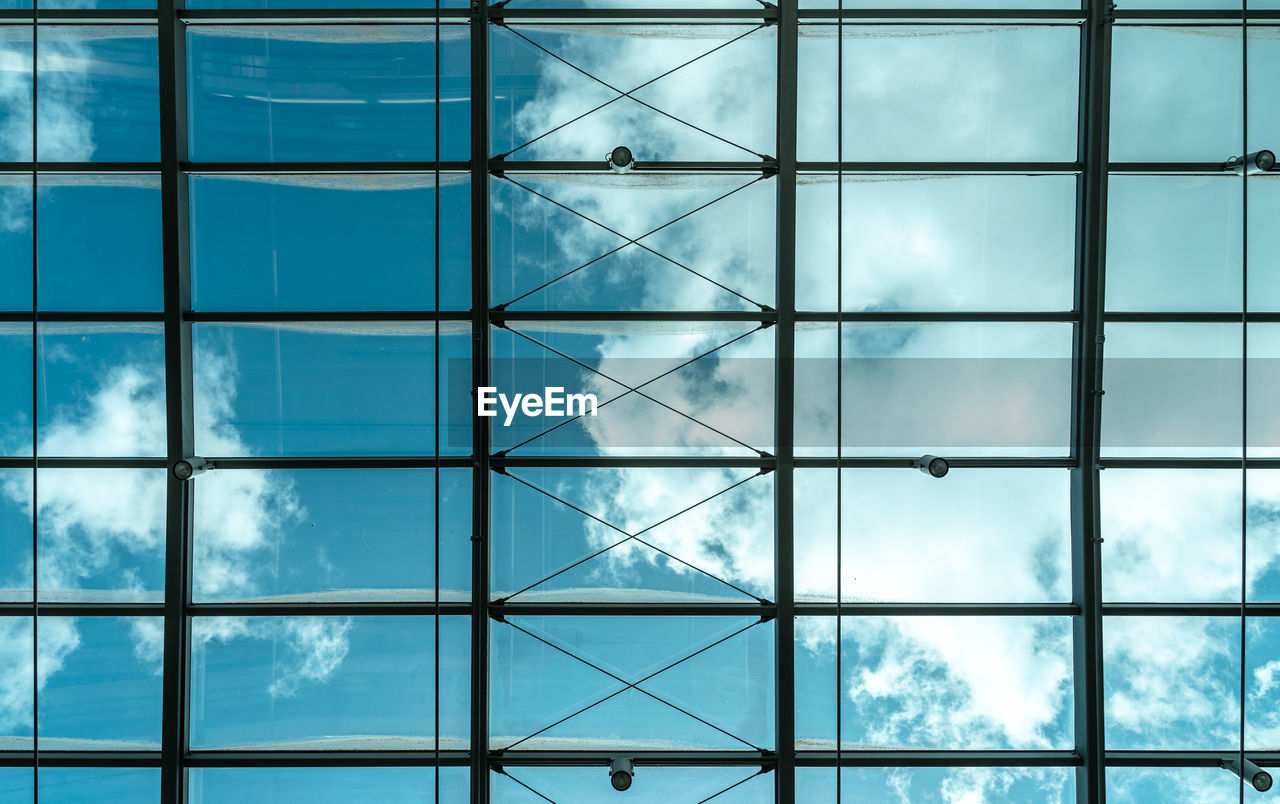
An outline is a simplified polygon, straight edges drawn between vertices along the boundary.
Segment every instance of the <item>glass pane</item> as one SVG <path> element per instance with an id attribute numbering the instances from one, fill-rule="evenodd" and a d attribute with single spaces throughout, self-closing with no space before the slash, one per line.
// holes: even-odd
<path id="1" fill-rule="evenodd" d="M 1104 621 L 1104 684 L 1107 749 L 1237 750 L 1239 744 L 1240 626 L 1239 617 L 1112 617 Z"/>
<path id="2" fill-rule="evenodd" d="M 837 685 L 836 669 L 837 624 L 835 618 L 802 617 L 796 620 L 796 679 L 811 679 L 817 690 L 806 694 L 805 706 L 816 711 L 835 711 L 837 688 L 841 698 L 841 738 L 846 748 L 977 749 L 1069 748 L 1074 742 L 1072 727 L 1072 663 L 1071 622 L 1069 618 L 952 616 L 897 617 L 853 616 L 840 618 L 839 636 L 843 676 Z M 797 735 L 833 748 L 827 720 L 809 720 L 815 727 Z M 990 656 L 1001 656 L 1001 662 L 991 663 Z"/>
<path id="3" fill-rule="evenodd" d="M 771 773 L 760 773 L 759 767 L 666 767 L 641 764 L 636 768 L 632 786 L 626 793 L 628 800 L 656 804 L 697 804 L 712 799 L 718 804 L 773 804 L 776 779 Z M 507 767 L 500 773 L 490 775 L 490 801 L 496 804 L 526 804 L 537 801 L 607 801 L 614 793 L 608 772 L 600 767 Z"/>
<path id="4" fill-rule="evenodd" d="M 442 469 L 440 475 L 439 546 L 435 539 L 437 479 L 431 469 L 344 470 L 336 469 L 258 471 L 229 469 L 205 473 L 195 485 L 195 531 L 193 545 L 193 596 L 196 601 L 270 600 L 311 601 L 344 600 L 434 600 L 438 548 L 440 600 L 470 600 L 471 509 L 469 469 Z"/>
<path id="5" fill-rule="evenodd" d="M 1072 308 L 1076 190 L 1074 176 L 846 176 L 838 187 L 832 175 L 809 174 L 801 177 L 797 192 L 797 305 L 800 309 L 829 310 L 836 308 L 837 236 L 834 217 L 838 205 L 843 211 L 842 253 L 843 305 L 845 310 L 911 310 L 928 311 L 1067 310 Z"/>
<path id="6" fill-rule="evenodd" d="M 0 77 L 6 88 L 0 97 L 0 161 L 31 161 L 33 152 L 32 109 L 32 25 L 0 25 Z M 24 8 L 31 8 L 30 0 L 25 0 Z"/>
<path id="7" fill-rule="evenodd" d="M 758 174 L 617 175 L 611 174 L 525 174 L 491 182 L 492 302 L 508 309 L 669 310 L 760 310 L 762 305 L 773 306 L 776 289 L 776 183 Z"/>
<path id="8" fill-rule="evenodd" d="M 464 310 L 470 306 L 470 185 L 466 175 L 441 175 L 438 211 L 435 181 L 432 175 L 196 176 L 191 178 L 193 301 L 197 309 L 227 311 L 252 310 L 433 310 L 438 280 L 442 307 Z M 437 281 L 435 270 L 437 248 L 443 270 Z"/>
<path id="9" fill-rule="evenodd" d="M 1280 264 L 1280 238 L 1269 236 L 1269 223 L 1280 217 L 1280 175 L 1267 175 L 1259 177 L 1250 177 L 1247 181 L 1248 205 L 1248 258 L 1251 266 L 1267 266 Z M 1248 303 L 1251 311 L 1280 311 L 1280 270 L 1250 270 L 1248 278 Z"/>
<path id="10" fill-rule="evenodd" d="M 495 597 L 520 601 L 713 600 L 743 602 L 773 598 L 773 478 L 748 469 L 520 469 L 491 480 L 492 586 Z"/>
<path id="11" fill-rule="evenodd" d="M 610 150 L 619 144 L 632 149 L 636 163 L 690 160 L 754 161 L 773 152 L 776 135 L 776 30 L 774 26 L 689 24 L 560 25 L 507 25 L 493 29 L 492 138 L 494 152 L 516 159 L 562 159 L 599 161 L 602 167 Z"/>
<path id="12" fill-rule="evenodd" d="M 156 750 L 160 749 L 163 651 L 163 618 L 57 617 L 39 616 L 38 639 L 42 679 L 39 702 L 39 737 L 40 749 L 119 750 Z"/>
<path id="13" fill-rule="evenodd" d="M 1248 89 L 1248 151 L 1252 152 L 1260 149 L 1280 150 L 1280 115 L 1271 99 L 1271 93 L 1267 92 L 1268 76 L 1276 75 L 1280 68 L 1280 28 L 1274 24 L 1260 26 L 1251 19 L 1248 30 L 1248 71 L 1253 80 Z M 1261 0 L 1247 4 L 1249 11 L 1266 8 L 1273 9 L 1280 8 L 1280 3 L 1275 0 Z M 1237 1 L 1236 8 L 1241 7 Z"/>
<path id="14" fill-rule="evenodd" d="M 190 149 L 193 161 L 435 160 L 435 130 L 440 131 L 440 159 L 466 159 L 469 153 L 468 29 L 455 25 L 439 27 L 441 54 L 440 98 L 436 98 L 436 25 L 225 26 L 188 26 L 188 62 Z"/>
<path id="15" fill-rule="evenodd" d="M 32 306 L 31 270 L 32 260 L 32 181 L 29 175 L 0 175 L 0 265 L 6 266 L 0 273 L 0 310 L 30 310 Z M 3 63 L 7 58 L 4 31 L 0 28 L 0 80 L 5 80 Z M 0 136 L 0 158 L 5 158 L 7 137 Z M 0 117 L 6 116 L 4 101 L 0 96 Z"/>
<path id="16" fill-rule="evenodd" d="M 434 323 L 326 323 L 215 325 L 194 325 L 196 449 L 206 456 L 389 454 L 429 455 L 435 451 L 436 384 L 432 371 L 437 347 Z M 441 361 L 467 356 L 468 343 L 463 326 L 443 324 L 438 344 Z M 462 431 L 458 439 L 445 431 L 439 434 L 442 450 L 454 454 L 470 451 L 470 406 L 464 418 L 447 424 Z M 451 388 L 441 382 L 439 410 L 444 415 Z M 465 450 L 451 445 L 465 439 Z"/>
<path id="17" fill-rule="evenodd" d="M 381 804 L 425 804 L 429 802 L 465 802 L 469 795 L 469 770 L 464 767 L 422 768 L 399 767 L 337 768 L 310 768 L 193 768 L 188 771 L 187 791 L 191 804 L 348 804 L 353 801 L 375 801 Z"/>
<path id="18" fill-rule="evenodd" d="M 872 26 L 845 25 L 843 53 L 843 160 L 861 161 L 1070 161 L 1075 160 L 1080 31 L 1077 26 L 968 26 L 916 25 Z M 805 114 L 798 130 L 801 160 L 836 160 L 836 28 L 829 25 L 802 27 L 799 103 Z"/>
<path id="19" fill-rule="evenodd" d="M 1109 160 L 1116 162 L 1192 161 L 1217 162 L 1238 154 L 1242 140 L 1242 75 L 1241 36 L 1239 27 L 1156 27 L 1115 25 L 1113 36 Z"/>
<path id="20" fill-rule="evenodd" d="M 28 323 L 0 323 L 0 374 L 6 381 L 0 384 L 0 456 L 31 455 L 33 443 L 32 418 L 32 392 L 33 362 L 32 358 L 33 326 Z"/>
<path id="21" fill-rule="evenodd" d="M 1248 601 L 1280 601 L 1280 472 L 1274 470 L 1250 469 L 1247 473 L 1247 533 Z"/>
<path id="22" fill-rule="evenodd" d="M 39 271 L 38 304 L 42 310 L 96 311 L 101 310 L 156 311 L 163 309 L 163 294 L 160 178 L 156 175 L 105 174 L 64 176 L 41 175 L 38 186 L 39 243 Z"/>
<path id="23" fill-rule="evenodd" d="M 1241 328 L 1234 324 L 1121 323 L 1107 325 L 1102 414 L 1103 455 L 1229 456 L 1240 455 L 1242 402 L 1241 393 Z"/>
<path id="24" fill-rule="evenodd" d="M 0 801 L 4 804 L 31 804 L 34 800 L 34 773 L 30 768 L 0 767 Z"/>
<path id="25" fill-rule="evenodd" d="M 1156 768 L 1108 767 L 1106 771 L 1106 799 L 1109 804 L 1151 804 L 1155 802 L 1190 800 L 1205 804 L 1240 804 L 1240 780 L 1227 771 L 1214 767 L 1179 768 L 1163 767 Z"/>
<path id="26" fill-rule="evenodd" d="M 156 26 L 39 26 L 38 159 L 50 161 L 159 161 L 159 108 L 157 36 Z"/>
<path id="27" fill-rule="evenodd" d="M 1158 602 L 1240 601 L 1241 570 L 1241 475 L 1239 470 L 1108 469 L 1100 474 L 1104 599 L 1111 601 Z"/>
<path id="28" fill-rule="evenodd" d="M 1280 414 L 1274 401 L 1280 396 L 1280 324 L 1249 324 L 1248 329 L 1248 358 L 1246 362 L 1248 403 L 1247 440 L 1250 457 L 1280 457 Z"/>
<path id="29" fill-rule="evenodd" d="M 154 804 L 160 800 L 160 770 L 156 768 L 109 768 L 105 767 L 79 768 L 41 766 L 39 773 L 39 796 L 41 802 L 61 804 L 91 804 L 108 800 L 114 804 Z"/>
<path id="30" fill-rule="evenodd" d="M 437 647 L 434 616 L 366 617 L 202 618 L 192 619 L 191 742 L 193 747 L 273 750 L 312 749 L 430 750 L 437 743 L 432 731 L 436 716 L 435 659 Z M 441 617 L 439 639 L 440 748 L 465 750 L 469 729 L 469 623 L 466 618 Z"/>
<path id="31" fill-rule="evenodd" d="M 1070 532 L 1068 472 L 1048 469 L 953 469 L 942 483 L 911 469 L 843 469 L 839 498 L 842 507 L 841 594 L 846 601 L 971 602 L 1018 602 L 1063 601 L 1070 599 Z M 834 601 L 836 554 L 834 539 L 836 480 L 834 469 L 796 472 L 796 598 Z M 920 562 L 919 556 L 947 554 L 946 563 Z"/>
<path id="32" fill-rule="evenodd" d="M 134 457 L 163 456 L 165 452 L 165 404 L 163 327 L 158 323 L 119 324 L 113 323 L 56 323 L 40 325 L 39 364 L 39 451 L 42 456 L 89 456 Z"/>
<path id="33" fill-rule="evenodd" d="M 956 767 L 950 768 L 896 767 L 892 768 L 845 768 L 840 771 L 840 801 L 850 804 L 897 804 L 916 801 L 977 802 L 984 804 L 1022 804 L 1033 801 L 1048 804 L 1075 800 L 1075 769 L 1059 767 Z M 801 767 L 796 769 L 797 799 L 810 804 L 837 804 L 836 770 L 832 768 Z"/>
<path id="34" fill-rule="evenodd" d="M 1240 311 L 1243 285 L 1242 184 L 1234 177 L 1112 175 L 1109 180 L 1106 275 L 1106 307 L 1113 311 Z"/>
<path id="35" fill-rule="evenodd" d="M 161 469 L 41 469 L 38 478 L 38 541 L 39 597 L 41 601 L 130 602 L 162 602 L 164 588 L 166 472 Z"/>
<path id="36" fill-rule="evenodd" d="M 34 692 L 34 657 L 32 617 L 4 616 L 0 618 L 0 684 L 6 692 L 0 698 L 0 750 L 33 750 Z M 17 779 L 19 791 L 24 783 Z"/>
<path id="37" fill-rule="evenodd" d="M 773 627 L 754 618 L 694 617 L 510 617 L 491 628 L 491 748 L 533 750 L 545 748 L 600 749 L 623 745 L 633 749 L 767 749 L 773 746 Z"/>
<path id="38" fill-rule="evenodd" d="M 32 502 L 33 492 L 32 473 L 30 469 L 0 468 L 0 602 L 30 601 L 32 597 Z"/>

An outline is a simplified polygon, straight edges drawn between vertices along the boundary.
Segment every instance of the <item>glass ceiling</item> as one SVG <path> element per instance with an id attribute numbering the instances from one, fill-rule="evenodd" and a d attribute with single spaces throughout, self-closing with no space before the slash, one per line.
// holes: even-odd
<path id="1" fill-rule="evenodd" d="M 832 0 L 508 0 L 488 6 L 455 0 L 49 0 L 0 0 L 0 804 L 542 802 L 638 801 L 689 804 L 1240 802 L 1263 795 L 1220 766 L 1235 759 L 1280 766 L 1280 416 L 1275 411 L 1280 343 L 1280 173 L 1243 178 L 1222 169 L 1227 158 L 1280 145 L 1280 114 L 1268 79 L 1280 72 L 1280 3 L 1215 0 L 906 2 L 890 10 Z M 475 417 L 476 388 L 528 393 L 554 386 L 599 397 L 594 417 Z M 635 759 L 632 789 L 614 793 L 607 769 L 614 758 Z M 921 454 L 946 457 L 951 471 L 939 480 L 912 469 Z M 632 149 L 638 168 L 615 174 L 604 160 L 618 144 Z M 173 467 L 198 455 L 207 470 L 183 481 Z"/>

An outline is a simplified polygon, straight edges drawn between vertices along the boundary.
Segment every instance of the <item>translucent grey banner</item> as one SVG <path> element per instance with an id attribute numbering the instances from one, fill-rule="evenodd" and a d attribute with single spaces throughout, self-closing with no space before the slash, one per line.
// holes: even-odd
<path id="1" fill-rule="evenodd" d="M 468 416 L 490 426 L 494 451 L 594 453 L 614 450 L 773 451 L 776 362 L 770 358 L 720 358 L 689 362 L 689 358 L 577 358 L 590 369 L 554 355 L 547 358 L 499 358 L 490 360 L 492 417 L 478 418 L 469 359 L 451 359 L 448 368 L 450 389 L 471 389 L 471 394 L 449 393 L 449 421 Z M 856 454 L 927 452 L 1067 454 L 1070 448 L 1073 389 L 1072 360 L 1064 358 L 851 358 L 800 358 L 795 361 L 795 444 L 797 449 L 833 449 L 837 443 Z M 1103 443 L 1107 450 L 1140 454 L 1239 450 L 1243 437 L 1244 370 L 1248 371 L 1248 446 L 1280 448 L 1280 360 L 1274 358 L 1218 359 L 1119 358 L 1104 360 Z M 595 415 L 548 415 L 539 407 L 550 388 L 550 396 L 595 395 Z"/>

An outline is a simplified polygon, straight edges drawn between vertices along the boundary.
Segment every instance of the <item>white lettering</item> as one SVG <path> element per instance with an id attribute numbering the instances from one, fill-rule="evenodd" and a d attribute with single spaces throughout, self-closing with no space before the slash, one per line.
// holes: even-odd
<path id="1" fill-rule="evenodd" d="M 559 417 L 564 415 L 563 411 L 558 405 L 564 401 L 564 387 L 547 387 L 545 397 L 545 406 L 544 415 Z"/>
<path id="2" fill-rule="evenodd" d="M 597 398 L 595 394 L 569 394 L 567 398 L 566 415 L 570 416 L 579 415 L 589 415 L 593 416 L 597 415 Z M 590 414 L 587 413 L 586 404 L 589 400 L 590 404 Z M 576 401 L 578 413 L 574 414 L 575 406 Z"/>
<path id="3" fill-rule="evenodd" d="M 542 413 L 543 403 L 543 399 L 535 394 L 527 394 L 523 397 L 522 408 L 523 413 L 527 416 L 537 416 Z"/>
<path id="4" fill-rule="evenodd" d="M 546 387 L 541 395 L 534 393 L 508 395 L 498 392 L 497 387 L 487 386 L 476 388 L 476 415 L 482 417 L 497 417 L 499 406 L 504 414 L 503 426 L 510 426 L 518 412 L 529 417 L 547 416 L 552 417 L 596 416 L 598 403 L 596 394 L 566 394 L 563 386 Z"/>
<path id="5" fill-rule="evenodd" d="M 497 391 L 496 387 L 481 387 L 477 389 L 477 415 L 481 417 L 492 417 L 496 416 L 496 409 L 493 409 L 497 401 L 492 395 Z"/>
<path id="6" fill-rule="evenodd" d="M 518 409 L 522 394 L 516 393 L 509 406 L 508 403 L 508 397 L 504 394 L 499 394 L 498 396 L 503 408 L 506 413 L 506 418 L 503 425 L 509 427 Z"/>

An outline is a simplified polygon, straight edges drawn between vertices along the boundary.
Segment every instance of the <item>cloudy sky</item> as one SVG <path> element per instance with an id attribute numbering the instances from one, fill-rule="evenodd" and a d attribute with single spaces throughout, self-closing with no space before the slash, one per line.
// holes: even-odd
<path id="1" fill-rule="evenodd" d="M 775 180 L 757 175 L 655 176 L 642 173 L 493 179 L 493 303 L 529 310 L 754 310 L 775 304 Z M 1072 305 L 1075 180 L 1058 176 L 812 176 L 798 187 L 797 305 L 807 310 L 1062 312 Z M 639 160 L 753 160 L 774 151 L 774 29 L 749 26 L 527 26 L 494 31 L 493 151 L 521 159 L 598 159 L 621 143 Z M 193 291 L 197 310 L 466 309 L 470 298 L 468 178 L 441 176 L 197 177 L 192 180 Z M 834 29 L 814 26 L 801 37 L 802 160 L 1075 160 L 1078 30 L 1072 26 L 847 27 L 840 69 Z M 772 600 L 773 478 L 748 469 L 553 469 L 493 477 L 493 593 L 518 600 Z M 746 618 L 523 618 L 493 627 L 491 747 L 773 748 L 773 628 Z M 202 27 L 190 37 L 193 160 L 465 159 L 469 105 L 465 29 L 442 27 L 440 97 L 435 99 L 435 29 L 397 26 L 304 28 Z M 1050 617 L 805 617 L 796 624 L 797 736 L 805 748 L 1071 748 L 1071 621 Z M 469 627 L 463 618 L 337 618 L 201 619 L 193 625 L 191 744 L 198 748 L 431 748 L 466 746 Z M 796 473 L 796 598 L 811 601 L 1048 602 L 1069 600 L 1069 484 L 1066 470 L 957 469 L 942 482 L 905 470 L 806 470 Z M 196 480 L 193 596 L 197 601 L 469 598 L 469 470 L 215 471 Z M 1062 456 L 1068 452 L 1070 325 L 1005 324 L 805 325 L 797 335 L 797 435 L 802 454 L 945 454 Z M 195 327 L 196 448 L 203 455 L 418 455 L 469 451 L 466 385 L 449 382 L 448 360 L 469 357 L 466 327 L 407 324 L 201 325 Z M 714 348 L 716 352 L 513 454 L 751 455 L 772 448 L 773 331 L 743 324 L 637 326 L 608 323 L 520 325 L 493 335 L 493 358 L 514 384 L 564 377 L 607 399 Z M 1103 475 L 1104 594 L 1110 601 L 1280 600 L 1280 480 L 1258 470 L 1107 470 Z M 163 456 L 163 339 L 159 325 L 43 324 L 34 353 L 29 326 L 0 328 L 2 455 L 30 455 L 36 421 L 40 455 Z M 163 598 L 163 471 L 0 470 L 0 600 L 31 599 L 31 520 L 36 517 L 41 600 L 157 601 Z M 151 619 L 41 618 L 36 652 L 29 618 L 0 621 L 0 747 L 30 746 L 37 689 L 42 748 L 157 748 L 162 627 Z M 1130 177 L 1112 180 L 1107 293 L 1112 310 L 1232 311 L 1276 308 L 1275 240 L 1252 235 L 1245 283 L 1241 184 L 1230 177 Z M 1238 743 L 1241 662 L 1238 618 L 1115 618 L 1106 624 L 1107 741 L 1110 748 L 1234 749 Z M 1238 325 L 1113 325 L 1103 434 L 1110 454 L 1239 455 L 1241 333 Z M 1237 32 L 1198 28 L 1117 31 L 1113 158 L 1216 161 L 1239 151 L 1243 128 Z M 152 176 L 42 178 L 38 194 L 41 308 L 53 310 L 159 310 L 159 185 Z M 156 40 L 145 28 L 42 28 L 38 156 L 50 160 L 156 159 Z M 1069 802 L 1074 778 L 1066 769 L 846 769 L 839 784 L 846 798 L 888 802 Z M 349 800 L 353 789 L 409 802 L 437 785 L 432 770 L 192 772 L 193 800 Z M 1280 745 L 1280 632 L 1257 620 L 1245 627 L 1247 747 Z M 737 769 L 640 769 L 635 794 L 665 801 L 768 801 L 773 779 Z M 0 28 L 0 159 L 31 159 L 30 28 Z M 1240 787 L 1225 771 L 1112 771 L 1112 801 L 1237 801 Z M 149 800 L 154 771 L 41 770 L 41 797 L 54 801 Z M 492 781 L 497 801 L 583 800 L 604 783 L 603 771 L 515 770 Z M 0 176 L 0 260 L 30 265 L 33 196 L 28 176 Z M 1280 354 L 1278 329 L 1258 324 L 1249 331 L 1250 385 Z M 1255 232 L 1280 203 L 1279 181 L 1250 182 L 1247 217 Z M 1251 450 L 1280 449 L 1263 395 L 1251 397 Z M 29 309 L 31 273 L 0 273 L 0 308 Z M 835 801 L 835 771 L 807 768 L 797 775 L 808 801 Z M 29 801 L 30 773 L 0 769 L 0 801 Z M 964 404 L 944 414 L 920 383 L 943 375 Z M 1273 31 L 1250 37 L 1251 70 L 1280 60 Z M 1250 148 L 1269 143 L 1276 112 L 1250 105 Z M 507 449 L 541 431 L 523 419 L 494 442 Z M 466 788 L 464 769 L 440 772 L 441 801 Z M 1153 357 L 1195 361 L 1151 383 Z M 836 399 L 837 344 L 847 363 Z M 539 343 L 596 367 L 587 373 Z M 1186 430 L 1207 417 L 1224 427 Z M 837 73 L 845 112 L 837 126 Z"/>

